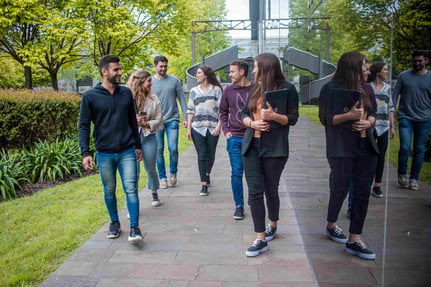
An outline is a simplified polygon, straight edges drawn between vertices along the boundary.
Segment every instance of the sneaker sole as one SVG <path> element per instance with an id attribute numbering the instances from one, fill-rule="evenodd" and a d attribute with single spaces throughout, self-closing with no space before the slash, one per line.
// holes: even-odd
<path id="1" fill-rule="evenodd" d="M 159 201 L 155 202 L 152 202 L 152 206 L 155 207 L 157 207 L 161 205 L 161 202 Z"/>
<path id="2" fill-rule="evenodd" d="M 107 238 L 110 239 L 115 239 L 119 237 L 121 232 L 120 231 L 118 235 L 107 235 Z"/>
<path id="3" fill-rule="evenodd" d="M 266 237 L 268 236 L 265 236 L 265 240 L 270 241 L 274 239 L 275 235 L 275 234 L 271 236 Z"/>
<path id="4" fill-rule="evenodd" d="M 369 260 L 372 260 L 376 258 L 376 255 L 374 254 L 365 254 L 360 252 L 347 247 L 345 248 L 345 252 L 346 252 L 350 254 L 355 255 L 361 258 Z"/>
<path id="5" fill-rule="evenodd" d="M 233 219 L 237 220 L 241 220 L 244 219 L 244 216 L 240 217 L 241 216 L 233 216 Z"/>
<path id="6" fill-rule="evenodd" d="M 168 188 L 167 184 L 166 186 L 162 185 L 160 185 L 160 189 L 167 189 Z"/>
<path id="7" fill-rule="evenodd" d="M 337 243 L 344 244 L 348 241 L 347 237 L 346 239 L 342 239 L 334 237 L 331 236 L 327 230 L 326 232 L 329 238 L 333 241 Z"/>
<path id="8" fill-rule="evenodd" d="M 373 193 L 372 194 L 373 196 L 377 198 L 383 198 L 383 195 L 382 194 L 380 195 Z"/>
<path id="9" fill-rule="evenodd" d="M 200 196 L 208 196 L 208 193 L 200 193 Z"/>
<path id="10" fill-rule="evenodd" d="M 419 187 L 413 187 L 409 186 L 408 188 L 411 190 L 415 191 L 419 190 Z"/>
<path id="11" fill-rule="evenodd" d="M 128 241 L 131 242 L 138 242 L 143 241 L 143 238 L 139 236 L 135 236 L 137 237 L 128 237 Z"/>
<path id="12" fill-rule="evenodd" d="M 253 257 L 257 256 L 262 253 L 268 250 L 269 249 L 268 246 L 265 247 L 259 250 L 255 251 L 248 251 L 247 249 L 246 254 L 246 256 L 249 257 Z"/>

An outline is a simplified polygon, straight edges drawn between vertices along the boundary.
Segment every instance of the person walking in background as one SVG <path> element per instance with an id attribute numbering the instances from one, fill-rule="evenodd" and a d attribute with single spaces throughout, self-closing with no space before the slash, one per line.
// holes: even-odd
<path id="1" fill-rule="evenodd" d="M 280 202 L 278 188 L 281 175 L 289 155 L 289 147 L 288 138 L 290 125 L 295 125 L 298 118 L 298 94 L 294 86 L 286 80 L 277 57 L 269 53 L 262 53 L 255 58 L 253 73 L 255 77 L 255 83 L 253 91 L 241 113 L 241 119 L 247 128 L 243 139 L 242 152 L 244 170 L 249 192 L 249 200 L 256 238 L 252 245 L 246 251 L 246 256 L 254 257 L 268 250 L 268 242 L 274 238 L 277 228 L 279 217 Z M 282 96 L 286 106 L 281 109 L 287 111 L 282 113 L 273 108 L 269 102 L 265 102 L 265 92 L 274 91 L 283 89 Z M 269 223 L 265 227 L 265 220 L 266 214 L 264 196 L 266 200 L 266 205 L 268 213 Z"/>
<path id="2" fill-rule="evenodd" d="M 198 85 L 190 90 L 187 112 L 188 117 L 187 132 L 187 139 L 192 140 L 197 152 L 199 173 L 202 186 L 200 193 L 201 196 L 207 196 L 210 183 L 210 174 L 214 163 L 216 148 L 221 130 L 221 125 L 219 119 L 219 105 L 223 89 L 214 72 L 209 66 L 203 65 L 197 69 L 196 79 L 197 78 Z"/>
<path id="3" fill-rule="evenodd" d="M 99 70 L 103 81 L 82 95 L 78 128 L 80 148 L 83 158 L 83 165 L 86 170 L 92 170 L 94 166 L 93 159 L 89 149 L 90 131 L 91 121 L 94 125 L 94 138 L 97 160 L 104 191 L 105 202 L 111 221 L 107 237 L 111 239 L 119 237 L 121 231 L 117 208 L 116 189 L 116 174 L 118 168 L 126 198 L 127 207 L 130 214 L 130 231 L 128 240 L 133 242 L 142 240 L 142 235 L 139 226 L 139 205 L 137 171 L 137 164 L 142 158 L 142 153 L 137 124 L 135 104 L 130 89 L 119 85 L 121 81 L 122 72 L 119 57 L 112 55 L 104 55 L 99 62 Z"/>
<path id="4" fill-rule="evenodd" d="M 385 156 L 388 145 L 389 139 L 393 139 L 395 135 L 394 118 L 394 109 L 390 93 L 390 85 L 384 82 L 387 80 L 388 72 L 387 65 L 383 62 L 376 62 L 372 64 L 370 71 L 370 75 L 367 80 L 373 88 L 377 104 L 377 108 L 375 128 L 375 135 L 379 149 L 379 154 L 377 158 L 376 174 L 372 191 L 372 195 L 378 198 L 382 198 L 383 194 L 381 188 L 382 177 L 385 163 Z"/>
<path id="5" fill-rule="evenodd" d="M 157 132 L 163 129 L 163 122 L 160 102 L 157 96 L 151 91 L 152 81 L 151 74 L 145 70 L 138 70 L 131 75 L 127 83 L 127 87 L 131 90 L 135 101 L 138 113 L 136 116 L 139 129 L 140 140 L 142 145 L 144 166 L 147 176 L 148 185 L 147 186 L 152 193 L 152 206 L 158 207 L 161 204 L 158 195 L 159 181 L 156 169 L 156 163 L 157 145 L 156 132 Z M 140 170 L 138 162 L 137 174 L 139 179 Z"/>
<path id="6" fill-rule="evenodd" d="M 398 118 L 399 130 L 400 148 L 398 154 L 398 182 L 401 187 L 413 190 L 418 190 L 419 186 L 418 182 L 420 171 L 423 163 L 426 143 L 430 133 L 431 125 L 431 72 L 426 69 L 429 62 L 429 52 L 425 50 L 417 50 L 412 53 L 412 61 L 413 69 L 407 70 L 401 73 L 395 87 L 392 98 L 394 106 L 397 106 L 399 95 L 400 99 L 398 109 Z M 413 156 L 410 174 L 410 178 L 408 178 L 407 171 L 407 166 L 409 154 L 411 149 L 412 140 L 413 138 Z"/>
<path id="7" fill-rule="evenodd" d="M 318 107 L 322 109 L 319 114 L 325 114 L 326 132 L 326 150 L 334 181 L 334 190 L 330 194 L 328 207 L 326 232 L 332 241 L 346 244 L 345 251 L 365 259 L 375 259 L 375 253 L 368 249 L 360 239 L 367 212 L 371 186 L 375 173 L 378 150 L 372 132 L 375 121 L 376 103 L 373 89 L 364 80 L 363 69 L 365 65 L 365 56 L 359 52 L 351 51 L 343 54 L 338 62 L 336 71 L 331 81 L 323 86 L 320 93 L 321 102 L 327 104 Z M 342 233 L 342 229 L 337 226 L 337 222 L 340 210 L 347 194 L 353 176 L 353 198 L 351 210 L 350 231 L 349 239 Z M 337 91 L 348 93 L 343 90 L 360 91 L 360 100 L 353 105 L 349 111 L 342 113 L 335 113 L 334 106 L 335 96 Z"/>
<path id="8" fill-rule="evenodd" d="M 160 100 L 163 118 L 164 129 L 156 133 L 158 145 L 157 156 L 157 165 L 160 182 L 160 188 L 166 188 L 175 186 L 177 182 L 178 152 L 178 141 L 180 114 L 177 103 L 178 100 L 185 118 L 186 113 L 186 102 L 181 84 L 178 78 L 167 73 L 168 65 L 168 59 L 164 56 L 156 56 L 154 59 L 154 65 L 156 73 L 152 78 L 152 89 L 159 99 Z M 169 152 L 169 165 L 170 173 L 169 180 L 167 179 L 164 155 L 164 136 L 166 132 L 167 143 Z M 186 129 L 188 121 L 184 120 L 183 125 Z"/>
<path id="9" fill-rule="evenodd" d="M 242 142 L 246 128 L 240 118 L 240 112 L 244 107 L 248 97 L 254 86 L 247 78 L 248 72 L 248 66 L 247 62 L 241 60 L 237 60 L 230 63 L 230 70 L 229 75 L 231 78 L 232 84 L 225 88 L 220 103 L 219 113 L 222 130 L 227 140 L 227 153 L 228 151 L 231 167 L 231 187 L 236 208 L 232 218 L 239 220 L 244 218 L 243 174 L 243 167 L 241 155 Z"/>

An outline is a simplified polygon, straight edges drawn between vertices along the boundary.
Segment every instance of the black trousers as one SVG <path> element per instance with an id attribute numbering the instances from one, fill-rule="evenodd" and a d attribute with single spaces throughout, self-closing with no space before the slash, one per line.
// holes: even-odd
<path id="1" fill-rule="evenodd" d="M 198 166 L 200 177 L 201 182 L 206 182 L 206 175 L 211 173 L 215 158 L 215 154 L 219 136 L 214 136 L 207 130 L 206 136 L 203 136 L 192 128 L 191 131 L 192 138 L 195 148 L 197 152 L 198 160 Z"/>
<path id="2" fill-rule="evenodd" d="M 382 177 L 384 169 L 385 161 L 385 157 L 388 145 L 388 140 L 389 142 L 388 135 L 389 131 L 387 131 L 380 136 L 376 136 L 378 148 L 380 153 L 377 157 L 377 161 L 375 177 L 375 182 L 380 183 L 382 182 Z"/>
<path id="3" fill-rule="evenodd" d="M 374 178 L 376 166 L 377 156 L 371 153 L 366 139 L 361 139 L 361 155 L 356 158 L 330 158 L 329 163 L 333 174 L 334 182 L 334 191 L 330 193 L 330 198 L 328 207 L 327 222 L 336 222 L 341 208 L 348 192 L 351 179 L 353 175 L 353 198 L 351 210 L 351 218 L 349 232 L 356 234 L 361 234 L 367 213 L 371 186 Z"/>
<path id="4" fill-rule="evenodd" d="M 265 232 L 265 210 L 264 195 L 266 198 L 266 202 L 268 213 L 268 218 L 272 221 L 279 221 L 279 215 L 280 203 L 278 189 L 281 174 L 287 161 L 287 157 L 276 157 L 278 158 L 262 157 L 258 157 L 259 149 L 259 139 L 253 139 L 252 145 L 246 155 L 243 156 L 243 162 L 244 170 L 249 192 L 249 201 L 255 232 Z"/>

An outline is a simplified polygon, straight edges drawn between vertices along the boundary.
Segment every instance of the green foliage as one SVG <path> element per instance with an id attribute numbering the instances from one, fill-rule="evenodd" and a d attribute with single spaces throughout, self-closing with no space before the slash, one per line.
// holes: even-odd
<path id="1" fill-rule="evenodd" d="M 79 146 L 77 141 L 66 138 L 63 142 L 57 139 L 54 143 L 49 143 L 45 141 L 34 144 L 36 145 L 30 150 L 24 150 L 21 160 L 25 172 L 29 175 L 31 182 L 37 182 L 35 181 L 43 182 L 47 180 L 54 182 L 60 178 L 63 179 L 65 176 L 73 174 L 78 174 L 82 176 L 81 172 L 82 160 Z"/>
<path id="2" fill-rule="evenodd" d="M 80 105 L 80 97 L 75 94 L 61 92 L 47 91 L 32 91 L 26 90 L 20 91 L 0 90 L 0 146 L 7 148 L 18 148 L 22 146 L 28 147 L 38 140 L 45 140 L 52 141 L 69 133 L 76 132 Z"/>
<path id="3" fill-rule="evenodd" d="M 21 187 L 22 184 L 31 182 L 27 178 L 22 166 L 22 165 L 18 160 L 18 154 L 9 155 L 3 148 L 2 150 L 0 160 L 0 187 L 1 195 L 0 199 L 6 200 L 15 199 L 16 197 L 16 189 Z"/>

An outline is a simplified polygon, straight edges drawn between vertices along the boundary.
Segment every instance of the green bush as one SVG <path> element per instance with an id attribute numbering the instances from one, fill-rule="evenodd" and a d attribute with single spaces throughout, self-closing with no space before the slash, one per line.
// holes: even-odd
<path id="1" fill-rule="evenodd" d="M 30 182 L 27 178 L 25 172 L 23 171 L 22 164 L 18 160 L 18 154 L 10 155 L 3 149 L 2 149 L 0 161 L 0 181 L 1 199 L 5 200 L 12 199 L 16 198 L 16 187 L 22 190 L 21 185 Z"/>
<path id="2" fill-rule="evenodd" d="M 58 138 L 62 138 L 67 134 L 76 132 L 80 106 L 80 99 L 79 95 L 70 93 L 50 91 L 51 90 L 36 91 L 24 90 L 20 91 L 0 90 L 0 145 L 7 149 L 12 149 L 24 147 L 29 147 L 39 140 L 46 140 L 51 142 Z"/>
<path id="3" fill-rule="evenodd" d="M 75 174 L 83 175 L 81 174 L 82 160 L 78 142 L 69 138 L 67 138 L 61 142 L 58 138 L 54 143 L 49 143 L 46 141 L 41 141 L 35 144 L 33 148 L 28 150 L 24 150 L 22 154 L 21 162 L 27 175 L 28 175 L 31 182 L 43 182 L 46 180 L 53 182 L 68 175 Z"/>

